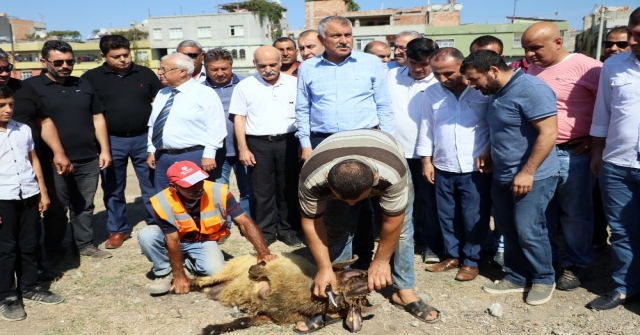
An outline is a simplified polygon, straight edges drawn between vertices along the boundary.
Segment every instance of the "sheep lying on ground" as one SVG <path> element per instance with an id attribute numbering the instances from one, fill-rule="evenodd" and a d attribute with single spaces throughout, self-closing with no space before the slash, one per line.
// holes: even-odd
<path id="1" fill-rule="evenodd" d="M 280 325 L 291 324 L 321 313 L 336 313 L 349 309 L 347 325 L 353 333 L 359 331 L 362 325 L 361 311 L 366 312 L 371 309 L 365 306 L 368 292 L 366 272 L 359 270 L 344 270 L 344 267 L 354 262 L 358 258 L 333 265 L 338 284 L 336 300 L 338 307 L 333 306 L 329 300 L 312 295 L 313 279 L 317 271 L 316 266 L 302 257 L 289 253 L 281 253 L 276 260 L 266 263 L 256 264 L 256 255 L 246 255 L 231 259 L 220 272 L 213 276 L 196 278 L 192 282 L 192 287 L 207 292 L 210 298 L 230 307 L 236 306 L 249 315 L 225 324 L 210 325 L 203 329 L 203 334 L 217 334 L 273 322 Z"/>

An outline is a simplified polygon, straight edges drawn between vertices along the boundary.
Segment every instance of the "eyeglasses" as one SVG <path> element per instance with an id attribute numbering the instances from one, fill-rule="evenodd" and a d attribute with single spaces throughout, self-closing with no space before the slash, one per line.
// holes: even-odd
<path id="1" fill-rule="evenodd" d="M 628 42 L 624 41 L 612 42 L 614 41 L 604 41 L 603 45 L 604 43 L 605 48 L 610 48 L 614 46 L 612 45 L 616 45 L 619 49 L 624 49 L 628 47 Z"/>
<path id="2" fill-rule="evenodd" d="M 12 71 L 14 67 L 13 64 L 8 63 L 8 65 L 1 67 L 0 68 L 0 73 L 9 72 L 11 72 Z"/>
<path id="3" fill-rule="evenodd" d="M 177 68 L 165 69 L 161 67 L 161 68 L 158 69 L 158 73 L 165 73 L 175 70 L 180 68 Z"/>
<path id="4" fill-rule="evenodd" d="M 67 60 L 58 60 L 50 61 L 45 59 L 45 61 L 50 63 L 51 64 L 56 67 L 61 67 L 65 62 L 68 66 L 72 66 L 77 62 L 73 59 Z"/>
<path id="5" fill-rule="evenodd" d="M 188 56 L 189 57 L 193 59 L 195 59 L 199 56 L 200 56 L 201 53 L 183 53 L 183 54 Z"/>
<path id="6" fill-rule="evenodd" d="M 406 46 L 401 46 L 397 45 L 396 44 L 395 49 L 397 49 L 404 52 L 405 51 L 407 50 Z"/>

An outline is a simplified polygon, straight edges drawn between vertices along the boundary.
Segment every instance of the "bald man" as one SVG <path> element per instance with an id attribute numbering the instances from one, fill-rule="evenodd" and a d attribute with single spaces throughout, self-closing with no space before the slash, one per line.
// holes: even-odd
<path id="1" fill-rule="evenodd" d="M 562 37 L 559 30 L 554 24 L 547 22 L 539 22 L 526 29 L 521 39 L 525 54 L 531 64 L 527 73 L 538 77 L 548 84 L 556 94 L 558 114 L 558 136 L 556 140 L 556 151 L 560 165 L 560 173 L 554 197 L 547 207 L 546 216 L 548 229 L 557 281 L 557 288 L 561 290 L 573 290 L 579 287 L 582 270 L 593 261 L 593 214 L 591 210 L 593 202 L 592 197 L 594 178 L 590 171 L 590 152 L 593 138 L 589 135 L 602 63 L 581 54 L 571 54 L 564 49 Z M 564 255 L 560 257 L 556 240 L 558 222 L 562 225 L 564 233 Z"/>
<path id="2" fill-rule="evenodd" d="M 297 202 L 298 162 L 298 149 L 299 143 L 295 135 L 297 129 L 295 123 L 295 108 L 297 89 L 297 78 L 281 73 L 281 53 L 277 48 L 270 46 L 263 46 L 254 51 L 254 64 L 258 73 L 241 81 L 234 90 L 229 107 L 229 114 L 234 116 L 234 127 L 238 148 L 240 161 L 248 168 L 256 201 L 256 222 L 268 246 L 279 239 L 289 246 L 297 246 L 301 244 L 294 229 L 300 222 Z M 280 220 L 277 224 L 274 215 L 275 200 L 279 202 L 277 206 Z"/>
<path id="3" fill-rule="evenodd" d="M 368 43 L 365 47 L 363 51 L 366 53 L 372 54 L 378 57 L 384 63 L 388 63 L 391 59 L 391 54 L 390 47 L 386 43 L 379 41 L 373 41 Z"/>
<path id="4" fill-rule="evenodd" d="M 325 50 L 324 46 L 318 38 L 318 34 L 316 30 L 306 30 L 301 33 L 298 38 L 298 48 L 303 61 L 307 60 L 318 55 L 322 54 Z"/>

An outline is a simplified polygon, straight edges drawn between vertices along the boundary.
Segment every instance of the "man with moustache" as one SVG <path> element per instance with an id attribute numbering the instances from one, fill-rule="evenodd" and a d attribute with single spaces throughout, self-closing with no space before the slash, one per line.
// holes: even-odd
<path id="1" fill-rule="evenodd" d="M 529 291 L 525 302 L 531 305 L 540 305 L 549 301 L 555 288 L 555 275 L 551 258 L 551 248 L 546 227 L 544 213 L 556 187 L 559 165 L 554 143 L 557 136 L 557 111 L 555 94 L 541 79 L 525 74 L 521 71 L 512 71 L 498 54 L 489 50 L 480 50 L 469 55 L 463 62 L 460 70 L 469 81 L 471 86 L 486 95 L 491 95 L 487 115 L 491 138 L 490 157 L 492 161 L 493 178 L 491 189 L 494 210 L 493 214 L 496 225 L 504 237 L 505 250 L 504 279 L 483 285 L 483 290 L 491 294 L 520 293 Z M 490 162 L 487 149 L 478 159 L 478 170 L 486 169 Z"/>
<path id="2" fill-rule="evenodd" d="M 298 72 L 298 68 L 300 63 L 297 59 L 298 53 L 295 42 L 291 38 L 285 37 L 281 37 L 276 40 L 273 44 L 274 47 L 278 49 L 281 53 L 281 59 L 282 65 L 280 69 L 281 73 L 297 77 Z"/>
<path id="3" fill-rule="evenodd" d="M 546 211 L 548 229 L 555 269 L 557 273 L 557 288 L 561 290 L 573 290 L 579 287 L 583 269 L 593 261 L 593 211 L 584 208 L 592 208 L 593 178 L 589 168 L 590 162 L 591 138 L 589 134 L 602 62 L 581 54 L 571 54 L 564 49 L 563 40 L 557 27 L 551 22 L 538 22 L 527 28 L 522 36 L 522 45 L 531 64 L 527 73 L 535 76 L 541 79 L 554 90 L 557 100 L 558 136 L 556 140 L 556 153 L 561 167 L 555 194 Z M 556 241 L 558 225 L 562 225 L 564 244 L 562 256 Z"/>
<path id="4" fill-rule="evenodd" d="M 626 25 L 620 27 L 616 27 L 610 30 L 606 35 L 605 40 L 603 43 L 604 50 L 603 48 L 604 55 L 601 58 L 602 63 L 603 62 L 610 57 L 630 50 L 629 44 L 627 40 L 628 33 Z"/>
<path id="5" fill-rule="evenodd" d="M 206 79 L 206 73 L 203 64 L 204 53 L 201 45 L 199 42 L 192 40 L 184 40 L 178 44 L 176 52 L 181 53 L 187 56 L 193 60 L 194 70 L 191 76 L 198 83 L 203 83 Z"/>
<path id="6" fill-rule="evenodd" d="M 229 113 L 234 115 L 234 126 L 239 152 L 239 159 L 249 169 L 256 202 L 256 222 L 268 246 L 278 238 L 290 246 L 297 246 L 301 244 L 293 227 L 300 221 L 297 203 L 298 159 L 298 150 L 299 144 L 295 136 L 295 110 L 297 79 L 280 72 L 281 62 L 281 52 L 273 46 L 263 46 L 254 51 L 254 63 L 258 73 L 240 82 L 234 90 L 229 107 Z M 276 222 L 274 212 L 274 205 L 276 200 L 280 221 Z"/>
<path id="7" fill-rule="evenodd" d="M 115 249 L 120 247 L 125 239 L 130 237 L 132 225 L 127 222 L 125 192 L 128 161 L 131 159 L 140 187 L 143 202 L 147 211 L 146 223 L 153 223 L 153 210 L 148 199 L 155 194 L 152 171 L 146 163 L 147 153 L 147 123 L 152 110 L 151 103 L 162 86 L 156 74 L 148 68 L 133 63 L 129 41 L 121 35 L 106 35 L 101 38 L 99 43 L 104 62 L 101 66 L 83 73 L 82 78 L 88 80 L 94 88 L 97 96 L 104 106 L 112 158 L 112 164 L 101 172 L 104 205 L 107 211 L 107 226 L 110 236 L 105 245 L 106 249 Z"/>
<path id="8" fill-rule="evenodd" d="M 60 258 L 66 252 L 62 246 L 69 218 L 71 223 L 74 241 L 80 255 L 99 259 L 112 257 L 111 253 L 98 249 L 93 243 L 93 223 L 94 199 L 100 171 L 106 169 L 111 163 L 110 148 L 103 106 L 96 95 L 92 85 L 86 80 L 71 76 L 75 62 L 72 48 L 67 42 L 53 40 L 44 43 L 40 61 L 45 68 L 40 75 L 24 80 L 36 90 L 44 102 L 57 129 L 66 154 L 73 165 L 73 173 L 63 175 L 58 173 L 55 164 L 42 164 L 46 184 L 51 200 L 50 208 L 44 215 L 43 223 L 44 231 L 44 246 L 48 256 L 52 259 Z M 51 151 L 43 147 L 44 157 L 51 157 Z"/>
<path id="9" fill-rule="evenodd" d="M 391 55 L 390 48 L 387 44 L 381 41 L 372 41 L 367 44 L 363 50 L 363 52 L 375 55 L 384 63 L 388 63 L 391 59 Z"/>
<path id="10" fill-rule="evenodd" d="M 306 30 L 301 33 L 298 37 L 298 48 L 303 61 L 304 61 L 321 54 L 325 51 L 324 47 L 321 42 L 318 38 L 318 34 L 316 30 Z"/>
<path id="11" fill-rule="evenodd" d="M 407 59 L 406 52 L 406 48 L 408 43 L 415 38 L 420 38 L 424 36 L 420 33 L 412 30 L 406 30 L 408 31 L 403 31 L 397 34 L 394 43 L 394 60 L 386 64 L 387 69 L 393 69 L 393 68 L 406 66 Z"/>

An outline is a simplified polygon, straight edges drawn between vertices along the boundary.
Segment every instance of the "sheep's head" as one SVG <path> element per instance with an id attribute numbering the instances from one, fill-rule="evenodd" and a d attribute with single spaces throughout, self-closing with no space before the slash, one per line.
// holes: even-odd
<path id="1" fill-rule="evenodd" d="M 348 261 L 335 264 L 333 266 L 338 284 L 338 293 L 336 300 L 340 308 L 348 308 L 349 310 L 346 320 L 346 324 L 352 333 L 358 332 L 362 326 L 362 307 L 367 304 L 367 296 L 369 293 L 367 272 L 362 270 L 352 269 L 343 269 L 348 265 L 352 264 L 358 259 L 357 254 L 354 259 Z"/>

